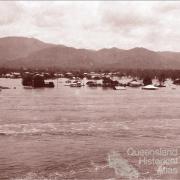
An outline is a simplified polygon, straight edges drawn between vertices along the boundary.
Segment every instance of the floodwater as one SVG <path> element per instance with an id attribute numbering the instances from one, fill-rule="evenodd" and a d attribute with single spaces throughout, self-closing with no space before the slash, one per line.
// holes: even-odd
<path id="1" fill-rule="evenodd" d="M 38 89 L 24 89 L 21 85 L 21 79 L 0 79 L 0 85 L 8 86 L 12 88 L 0 91 L 0 180 L 62 180 L 66 179 L 117 180 L 135 179 L 142 180 L 165 180 L 180 180 L 180 171 L 179 160 L 175 161 L 179 158 L 180 136 L 180 87 L 173 89 L 168 87 L 153 91 L 141 90 L 141 88 L 128 88 L 124 91 L 98 88 L 89 88 L 87 87 L 75 88 L 64 86 L 64 79 L 54 80 L 56 88 Z M 157 164 L 158 159 L 163 159 L 170 163 L 164 164 Z M 166 154 L 151 155 L 154 151 L 169 152 Z M 142 151 L 151 152 L 151 154 L 142 154 Z M 142 161 L 144 157 L 147 161 Z"/>

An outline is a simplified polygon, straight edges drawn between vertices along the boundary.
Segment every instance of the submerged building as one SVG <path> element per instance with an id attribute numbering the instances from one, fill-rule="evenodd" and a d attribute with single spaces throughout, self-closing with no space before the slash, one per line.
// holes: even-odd
<path id="1" fill-rule="evenodd" d="M 32 86 L 33 88 L 37 88 L 50 87 L 54 87 L 54 83 L 52 82 L 45 83 L 44 76 L 39 74 L 34 74 L 28 73 L 24 75 L 22 79 L 22 85 L 25 86 Z"/>

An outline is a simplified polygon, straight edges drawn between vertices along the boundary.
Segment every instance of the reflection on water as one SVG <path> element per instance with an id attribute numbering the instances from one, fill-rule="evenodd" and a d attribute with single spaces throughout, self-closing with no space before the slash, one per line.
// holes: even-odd
<path id="1" fill-rule="evenodd" d="M 100 88 L 90 88 L 86 87 L 78 88 L 71 88 L 64 85 L 55 81 L 56 87 L 53 89 L 23 89 L 21 85 L 21 80 L 0 79 L 0 85 L 11 86 L 10 90 L 1 90 L 0 96 L 0 179 L 44 179 L 107 179 L 111 180 L 120 179 L 124 180 L 129 178 L 122 175 L 122 171 L 118 168 L 119 174 L 116 173 L 116 168 L 112 167 L 108 160 L 109 155 L 113 152 L 119 153 L 124 160 L 138 172 L 139 178 L 148 177 L 159 179 L 180 179 L 180 174 L 166 174 L 158 176 L 155 170 L 154 166 L 139 166 L 137 162 L 137 158 L 129 157 L 126 152 L 129 147 L 150 149 L 162 147 L 167 148 L 178 148 L 180 144 L 180 123 L 179 119 L 180 115 L 180 87 L 173 90 L 170 88 L 163 88 L 156 91 L 144 91 L 140 89 L 133 89 L 129 88 L 125 91 L 115 91 L 110 89 L 104 90 Z M 175 166 L 179 168 L 179 164 Z"/>

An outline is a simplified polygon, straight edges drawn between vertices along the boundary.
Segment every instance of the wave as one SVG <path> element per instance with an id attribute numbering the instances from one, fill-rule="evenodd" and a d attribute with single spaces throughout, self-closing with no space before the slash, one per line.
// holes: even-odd
<path id="1" fill-rule="evenodd" d="M 64 174 L 58 173 L 57 172 L 52 174 L 47 175 L 49 176 L 42 175 L 39 173 L 30 172 L 28 173 L 27 174 L 20 177 L 12 178 L 9 180 L 57 180 L 57 178 L 59 179 L 64 178 Z"/>
<path id="2" fill-rule="evenodd" d="M 17 175 L 17 177 L 9 179 L 12 180 L 57 180 L 70 179 L 74 180 L 83 179 L 89 179 L 108 180 L 115 180 L 113 171 L 109 166 L 107 162 L 107 161 L 102 164 L 97 164 L 92 161 L 89 161 L 87 165 L 83 167 L 78 166 L 80 168 L 70 169 L 67 171 L 57 171 L 49 172 L 45 171 L 35 172 L 29 172 L 23 175 Z M 104 177 L 104 172 L 108 172 L 107 171 L 109 172 L 107 178 Z M 77 167 L 77 165 L 75 166 Z M 95 177 L 97 178 L 94 178 Z"/>
<path id="3" fill-rule="evenodd" d="M 112 131 L 121 129 L 125 130 L 129 130 L 129 128 L 125 125 L 121 123 L 109 122 L 105 123 L 97 122 L 99 123 L 91 122 L 82 122 L 74 123 L 76 122 L 72 122 L 68 123 L 38 123 L 18 124 L 8 124 L 0 125 L 0 136 L 13 135 L 20 135 L 24 134 L 37 135 L 47 134 L 54 135 L 72 135 L 91 136 L 97 133 L 108 132 L 112 132 Z"/>

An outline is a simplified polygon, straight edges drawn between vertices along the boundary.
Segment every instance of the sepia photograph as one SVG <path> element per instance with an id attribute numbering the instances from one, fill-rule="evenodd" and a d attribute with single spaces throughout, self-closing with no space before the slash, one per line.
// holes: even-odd
<path id="1" fill-rule="evenodd" d="M 60 1 L 52 0 L 42 1 L 30 0 L 18 1 L 0 1 L 0 180 L 180 180 L 180 73 L 180 1 L 95 1 Z"/>

